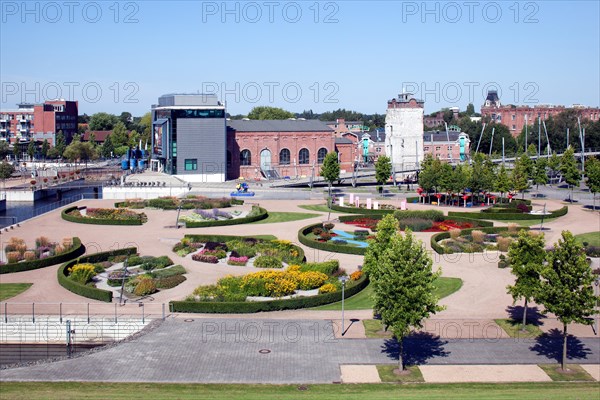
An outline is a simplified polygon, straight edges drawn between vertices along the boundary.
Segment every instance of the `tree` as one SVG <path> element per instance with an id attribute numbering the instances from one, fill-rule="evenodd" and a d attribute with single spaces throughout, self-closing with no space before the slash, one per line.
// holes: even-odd
<path id="1" fill-rule="evenodd" d="M 546 254 L 544 250 L 545 242 L 543 234 L 533 234 L 530 232 L 523 230 L 519 234 L 518 239 L 512 242 L 509 248 L 508 255 L 512 269 L 512 273 L 516 276 L 515 284 L 507 286 L 508 293 L 512 295 L 514 303 L 520 299 L 524 299 L 522 329 L 525 331 L 528 302 L 535 299 L 540 287 L 540 273 Z"/>
<path id="2" fill-rule="evenodd" d="M 466 108 L 466 115 L 469 116 L 473 116 L 471 115 L 475 114 L 475 109 L 473 104 L 471 103 L 469 103 Z"/>
<path id="3" fill-rule="evenodd" d="M 111 136 L 112 135 L 107 135 L 107 136 L 104 142 L 101 147 L 100 152 L 100 153 L 104 158 L 108 158 L 112 157 L 114 151 L 114 147 L 112 143 Z"/>
<path id="4" fill-rule="evenodd" d="M 5 159 L 10 153 L 9 143 L 6 141 L 0 141 L 0 157 L 1 159 Z"/>
<path id="5" fill-rule="evenodd" d="M 381 255 L 382 255 L 389 245 L 391 237 L 399 231 L 399 223 L 397 219 L 390 214 L 386 214 L 377 225 L 377 232 L 374 240 L 369 239 L 369 245 L 366 250 L 363 264 L 363 271 L 369 275 L 370 279 L 377 279 L 379 271 L 377 267 L 379 264 Z"/>
<path id="6" fill-rule="evenodd" d="M 5 186 L 5 180 L 10 178 L 15 171 L 15 169 L 13 165 L 5 161 L 4 161 L 0 163 L 0 178 L 3 182 L 3 186 Z"/>
<path id="7" fill-rule="evenodd" d="M 546 169 L 547 167 L 547 160 L 542 157 L 538 157 L 534 165 L 533 181 L 536 185 L 536 190 L 539 190 L 539 184 L 543 184 L 545 185 L 548 181 L 548 177 Z"/>
<path id="8" fill-rule="evenodd" d="M 33 160 L 35 155 L 36 149 L 35 141 L 31 140 L 30 140 L 27 148 L 27 152 L 30 158 L 30 160 Z"/>
<path id="9" fill-rule="evenodd" d="M 492 190 L 494 186 L 494 176 L 493 165 L 487 156 L 486 156 L 481 153 L 476 153 L 473 159 L 472 171 L 470 184 L 473 194 L 477 194 L 479 197 L 479 192 Z"/>
<path id="10" fill-rule="evenodd" d="M 548 166 L 554 175 L 555 174 L 560 170 L 560 158 L 557 154 L 555 150 L 553 152 L 549 159 L 548 160 Z"/>
<path id="11" fill-rule="evenodd" d="M 111 130 L 115 127 L 118 122 L 120 122 L 118 118 L 114 115 L 103 112 L 95 114 L 91 116 L 89 123 L 89 129 L 93 131 L 98 131 Z"/>
<path id="12" fill-rule="evenodd" d="M 426 154 L 421 164 L 421 169 L 418 176 L 418 181 L 419 185 L 428 196 L 429 200 L 429 193 L 435 189 L 438 185 L 439 181 L 439 174 L 441 163 L 439 159 L 434 159 L 431 154 Z"/>
<path id="13" fill-rule="evenodd" d="M 596 209 L 595 205 L 596 193 L 600 192 L 600 160 L 594 157 L 590 157 L 586 163 L 586 168 L 585 172 L 586 176 L 586 185 L 590 191 L 593 195 L 593 210 Z"/>
<path id="14" fill-rule="evenodd" d="M 521 155 L 516 161 L 514 168 L 511 175 L 511 180 L 512 188 L 516 191 L 522 191 L 522 197 L 524 200 L 524 191 L 529 187 L 527 169 L 526 160 L 530 159 L 526 155 Z"/>
<path id="15" fill-rule="evenodd" d="M 294 114 L 288 111 L 275 107 L 261 106 L 257 106 L 252 109 L 248 115 L 248 119 L 259 120 L 281 120 L 283 119 L 294 118 Z"/>
<path id="16" fill-rule="evenodd" d="M 338 156 L 336 152 L 329 152 L 325 157 L 321 168 L 320 175 L 328 182 L 329 200 L 330 205 L 331 203 L 331 188 L 333 181 L 338 180 L 340 175 L 340 166 L 338 160 Z"/>
<path id="17" fill-rule="evenodd" d="M 432 259 L 427 253 L 421 241 L 416 239 L 408 228 L 403 236 L 400 232 L 394 233 L 389 240 L 389 244 L 380 256 L 376 267 L 377 272 L 373 276 L 372 283 L 374 290 L 374 308 L 381 316 L 382 321 L 385 326 L 390 328 L 399 345 L 399 370 L 404 370 L 403 355 L 403 340 L 410 333 L 411 329 L 418 329 L 422 327 L 423 320 L 444 309 L 437 304 L 438 299 L 433 294 L 435 289 L 434 282 L 440 275 L 442 271 L 432 272 Z"/>
<path id="18" fill-rule="evenodd" d="M 110 135 L 113 147 L 116 148 L 129 145 L 129 138 L 126 127 L 123 123 L 119 121 L 114 127 L 112 134 Z"/>
<path id="19" fill-rule="evenodd" d="M 45 160 L 48 155 L 48 153 L 50 148 L 47 139 L 44 139 L 41 149 L 41 154 Z"/>
<path id="20" fill-rule="evenodd" d="M 567 350 L 567 325 L 573 322 L 588 325 L 593 324 L 592 316 L 599 312 L 594 308 L 599 297 L 594 295 L 593 286 L 595 278 L 591 268 L 586 261 L 586 256 L 581 245 L 577 243 L 572 233 L 568 231 L 563 231 L 559 240 L 554 245 L 554 250 L 548 253 L 547 263 L 541 271 L 541 281 L 539 293 L 535 301 L 544 306 L 544 313 L 553 313 L 563 325 L 563 347 L 561 369 L 565 369 Z"/>
<path id="21" fill-rule="evenodd" d="M 132 114 L 128 112 L 122 112 L 118 118 L 127 128 L 128 129 L 130 129 L 130 124 L 132 123 L 133 117 L 132 119 Z"/>
<path id="22" fill-rule="evenodd" d="M 64 152 L 66 148 L 66 140 L 62 130 L 58 130 L 60 131 L 56 134 L 56 140 L 55 145 L 56 151 L 58 154 L 58 156 L 61 156 Z"/>
<path id="23" fill-rule="evenodd" d="M 579 185 L 581 178 L 581 174 L 577 166 L 577 162 L 575 158 L 573 149 L 570 145 L 569 147 L 564 153 L 561 160 L 561 166 L 560 168 L 563 175 L 567 184 L 571 187 L 571 192 L 570 201 L 574 200 L 573 199 L 573 189 L 575 185 Z"/>
<path id="24" fill-rule="evenodd" d="M 470 179 L 471 170 L 470 166 L 466 164 L 458 164 L 454 169 L 451 179 L 452 181 L 452 192 L 459 194 L 464 192 L 468 186 L 471 178 Z M 460 198 L 459 200 L 459 206 L 460 204 Z"/>
<path id="25" fill-rule="evenodd" d="M 510 178 L 506 169 L 504 165 L 501 165 L 496 178 L 495 183 L 495 190 L 500 192 L 500 197 L 502 201 L 505 193 L 509 191 L 512 187 Z"/>
<path id="26" fill-rule="evenodd" d="M 13 145 L 13 153 L 15 160 L 19 160 L 22 155 L 21 152 L 21 148 L 18 142 L 15 142 Z"/>
<path id="27" fill-rule="evenodd" d="M 379 156 L 375 165 L 375 178 L 377 182 L 380 186 L 384 185 L 391 176 L 392 168 L 391 161 L 389 157 L 385 156 Z"/>

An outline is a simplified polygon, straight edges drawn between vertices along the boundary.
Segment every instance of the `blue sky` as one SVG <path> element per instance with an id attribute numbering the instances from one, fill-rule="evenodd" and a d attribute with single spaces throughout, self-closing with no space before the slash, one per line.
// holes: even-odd
<path id="1" fill-rule="evenodd" d="M 464 109 L 471 100 L 479 110 L 487 88 L 498 87 L 503 103 L 530 104 L 540 103 L 600 106 L 600 10 L 598 1 L 477 2 L 347 1 L 328 2 L 302 1 L 276 1 L 238 2 L 206 1 L 72 2 L 31 2 L 1 1 L 0 52 L 1 108 L 13 108 L 22 100 L 34 102 L 60 96 L 80 101 L 80 113 L 131 111 L 135 116 L 145 113 L 162 93 L 216 91 L 227 103 L 229 113 L 246 113 L 257 104 L 275 106 L 298 112 L 309 108 L 316 112 L 344 108 L 369 113 L 385 113 L 386 102 L 407 87 L 426 100 L 426 113 L 451 105 Z"/>

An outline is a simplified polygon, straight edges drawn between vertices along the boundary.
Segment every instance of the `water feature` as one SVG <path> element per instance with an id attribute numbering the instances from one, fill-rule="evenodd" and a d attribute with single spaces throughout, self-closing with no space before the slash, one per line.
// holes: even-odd
<path id="1" fill-rule="evenodd" d="M 354 240 L 354 235 L 344 231 L 340 230 L 335 230 L 335 229 L 331 231 L 337 235 L 334 240 L 336 239 L 340 239 L 345 240 L 348 244 L 353 244 L 361 248 L 365 248 L 368 247 L 368 243 L 365 241 Z"/>

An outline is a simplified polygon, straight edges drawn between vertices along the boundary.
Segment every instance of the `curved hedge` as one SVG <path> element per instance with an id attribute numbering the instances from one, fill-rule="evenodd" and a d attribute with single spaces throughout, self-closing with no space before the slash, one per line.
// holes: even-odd
<path id="1" fill-rule="evenodd" d="M 302 228 L 298 231 L 298 241 L 308 247 L 321 250 L 332 252 L 349 254 L 360 255 L 364 255 L 367 248 L 353 247 L 344 245 L 340 245 L 328 242 L 320 242 L 310 239 L 306 235 L 311 232 L 312 232 L 313 228 L 318 227 L 323 228 L 323 223 L 317 223 L 306 226 Z"/>
<path id="2" fill-rule="evenodd" d="M 224 220 L 214 220 L 191 222 L 185 222 L 186 228 L 212 227 L 217 226 L 222 226 L 244 224 L 266 219 L 268 216 L 267 210 L 261 207 L 258 207 L 259 211 L 259 214 L 247 217 L 239 218 L 235 218 Z"/>
<path id="3" fill-rule="evenodd" d="M 343 207 L 338 205 L 332 204 L 331 206 L 331 210 L 344 213 L 356 214 L 371 215 L 383 215 L 395 212 L 397 209 L 390 210 L 384 209 L 380 209 L 378 210 L 362 208 L 350 207 Z"/>
<path id="4" fill-rule="evenodd" d="M 73 216 L 67 213 L 79 208 L 77 206 L 65 208 L 61 213 L 61 217 L 65 220 L 71 222 L 85 224 L 108 225 L 141 225 L 144 223 L 140 220 L 114 220 L 108 219 L 90 218 Z"/>
<path id="5" fill-rule="evenodd" d="M 493 222 L 484 220 L 468 218 L 458 217 L 448 217 L 444 219 L 452 220 L 456 222 L 461 222 L 470 223 L 476 225 L 473 227 L 493 227 Z M 343 215 L 338 218 L 341 222 L 353 221 L 357 219 L 364 218 L 370 218 L 379 220 L 383 218 L 383 215 L 362 215 L 355 214 L 351 215 Z M 418 216 L 415 218 L 419 218 Z"/>
<path id="6" fill-rule="evenodd" d="M 462 215 L 468 218 L 494 220 L 500 221 L 505 220 L 539 220 L 543 217 L 540 215 L 521 213 L 510 213 L 504 212 L 498 213 L 486 212 L 488 213 L 478 212 L 456 212 L 448 211 L 448 217 L 453 217 Z M 568 206 L 564 206 L 557 210 L 551 211 L 549 215 L 545 215 L 544 218 L 555 218 L 563 216 L 568 213 Z"/>
<path id="7" fill-rule="evenodd" d="M 137 248 L 133 247 L 131 248 L 127 248 L 92 254 L 64 263 L 57 271 L 57 276 L 59 284 L 66 289 L 78 295 L 92 299 L 107 302 L 112 302 L 113 292 L 81 284 L 71 280 L 68 277 L 68 269 L 74 265 L 80 263 L 95 263 L 108 260 L 109 257 L 120 255 L 129 255 L 137 253 Z"/>
<path id="8" fill-rule="evenodd" d="M 73 237 L 73 247 L 69 251 L 53 256 L 42 259 L 8 264 L 0 266 L 0 274 L 19 272 L 33 270 L 58 264 L 71 260 L 85 253 L 85 246 L 83 245 L 78 237 Z"/>
<path id="9" fill-rule="evenodd" d="M 229 235 L 207 234 L 186 234 L 183 238 L 188 238 L 194 242 L 226 242 L 231 240 L 235 240 L 253 238 L 257 240 L 263 242 L 268 241 L 260 238 L 256 238 L 252 236 L 241 236 Z M 297 245 L 291 244 L 294 249 L 298 251 L 298 256 L 301 260 L 305 261 L 306 259 L 305 254 L 303 249 Z"/>
<path id="10" fill-rule="evenodd" d="M 436 253 L 441 254 L 446 254 L 445 249 L 441 245 L 437 244 L 442 240 L 450 238 L 450 232 L 442 232 L 436 234 L 432 236 L 430 240 L 430 244 L 432 248 Z M 509 227 L 486 227 L 482 228 L 478 228 L 466 229 L 461 230 L 461 237 L 469 233 L 474 230 L 479 230 L 485 233 L 498 233 L 507 231 Z M 530 227 L 518 227 L 517 230 L 530 230 Z M 461 254 L 459 253 L 451 253 L 454 254 Z"/>
<path id="11" fill-rule="evenodd" d="M 312 296 L 268 301 L 246 302 L 198 302 L 176 301 L 170 302 L 170 308 L 172 312 L 203 313 L 251 313 L 306 308 L 315 307 L 339 301 L 341 300 L 341 291 Z M 364 275 L 352 285 L 347 284 L 345 290 L 345 298 L 351 297 L 361 291 L 368 285 L 369 281 L 366 275 Z"/>

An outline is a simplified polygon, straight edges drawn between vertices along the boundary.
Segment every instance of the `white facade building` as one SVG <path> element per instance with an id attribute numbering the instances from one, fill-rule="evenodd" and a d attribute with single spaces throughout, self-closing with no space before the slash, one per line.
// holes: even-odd
<path id="1" fill-rule="evenodd" d="M 424 156 L 423 143 L 423 129 L 424 101 L 416 99 L 409 93 L 404 93 L 388 102 L 385 124 L 385 153 L 391 160 L 395 172 L 408 171 L 417 169 Z"/>

